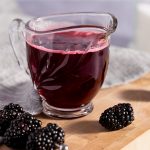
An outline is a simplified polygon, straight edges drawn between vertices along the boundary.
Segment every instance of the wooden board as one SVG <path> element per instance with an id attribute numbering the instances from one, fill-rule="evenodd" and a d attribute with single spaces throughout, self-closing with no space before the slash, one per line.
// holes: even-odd
<path id="1" fill-rule="evenodd" d="M 92 113 L 87 116 L 81 118 L 68 120 L 60 120 L 49 118 L 43 115 L 37 117 L 42 120 L 43 126 L 50 122 L 54 122 L 58 124 L 64 128 L 66 135 L 66 144 L 68 144 L 70 150 L 142 150 L 140 149 L 146 150 L 150 150 L 150 141 L 149 143 L 150 135 L 150 78 L 150 74 L 147 74 L 140 79 L 132 83 L 107 89 L 101 90 L 93 100 L 94 105 L 94 109 Z M 118 103 L 122 103 L 127 102 L 131 103 L 134 109 L 135 115 L 135 121 L 129 126 L 123 129 L 116 131 L 110 132 L 106 130 L 101 126 L 100 126 L 98 122 L 100 114 L 107 108 L 114 105 Z M 7 147 L 3 146 L 0 149 L 1 150 L 9 150 Z"/>

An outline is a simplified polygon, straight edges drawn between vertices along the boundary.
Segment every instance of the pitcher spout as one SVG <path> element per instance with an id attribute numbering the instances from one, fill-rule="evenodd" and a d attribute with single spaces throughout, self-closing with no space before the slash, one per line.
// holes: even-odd
<path id="1" fill-rule="evenodd" d="M 110 16 L 110 21 L 108 29 L 108 35 L 112 34 L 111 33 L 115 32 L 118 25 L 118 23 L 117 18 L 113 15 L 109 13 L 108 13 Z"/>

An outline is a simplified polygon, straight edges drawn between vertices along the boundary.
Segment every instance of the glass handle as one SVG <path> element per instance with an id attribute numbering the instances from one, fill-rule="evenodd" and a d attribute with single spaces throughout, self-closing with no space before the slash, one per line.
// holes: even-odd
<path id="1" fill-rule="evenodd" d="M 17 61 L 21 69 L 23 69 L 29 76 L 29 71 L 27 62 L 26 57 L 27 59 L 26 54 L 25 38 L 25 23 L 20 19 L 14 19 L 11 24 L 9 30 L 9 32 L 10 42 Z"/>

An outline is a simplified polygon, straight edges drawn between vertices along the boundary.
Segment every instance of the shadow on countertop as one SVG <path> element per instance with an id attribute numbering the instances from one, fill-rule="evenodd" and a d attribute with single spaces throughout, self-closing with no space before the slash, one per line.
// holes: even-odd
<path id="1" fill-rule="evenodd" d="M 85 134 L 89 133 L 88 134 L 96 133 L 105 132 L 109 132 L 99 124 L 97 120 L 96 121 L 94 120 L 83 120 L 81 121 L 80 121 L 72 123 L 65 128 L 64 130 L 66 130 L 70 133 L 73 134 Z"/>
<path id="2" fill-rule="evenodd" d="M 150 91 L 146 90 L 125 90 L 127 91 L 123 91 L 121 94 L 121 97 L 122 95 L 124 99 L 125 98 L 127 100 L 133 101 L 150 102 Z"/>

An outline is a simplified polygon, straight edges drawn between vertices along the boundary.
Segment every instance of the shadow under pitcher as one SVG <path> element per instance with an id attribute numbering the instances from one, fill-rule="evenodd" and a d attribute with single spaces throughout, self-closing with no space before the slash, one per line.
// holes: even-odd
<path id="1" fill-rule="evenodd" d="M 74 118 L 84 116 L 90 113 L 93 109 L 92 100 L 102 85 L 106 74 L 109 60 L 110 35 L 116 30 L 117 24 L 117 19 L 112 15 L 108 13 L 101 13 L 82 12 L 78 13 L 57 14 L 33 19 L 25 23 L 20 19 L 13 20 L 10 27 L 10 38 L 13 49 L 19 63 L 20 67 L 24 69 L 31 78 L 34 86 L 42 100 L 43 110 L 44 113 L 49 116 L 63 118 Z"/>

